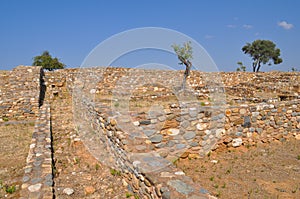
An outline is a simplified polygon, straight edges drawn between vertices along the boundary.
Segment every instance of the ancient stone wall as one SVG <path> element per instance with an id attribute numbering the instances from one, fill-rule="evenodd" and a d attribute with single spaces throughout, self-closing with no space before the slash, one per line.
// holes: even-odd
<path id="1" fill-rule="evenodd" d="M 76 127 L 89 151 L 100 161 L 122 172 L 132 190 L 142 196 L 147 196 L 151 198 L 173 198 L 198 197 L 209 198 L 209 194 L 200 192 L 202 186 L 193 184 L 191 179 L 171 164 L 179 158 L 198 158 L 221 146 L 231 147 L 248 146 L 275 141 L 282 141 L 286 139 L 300 139 L 300 110 L 299 87 L 300 77 L 299 73 L 285 73 L 281 72 L 261 73 L 204 73 L 193 71 L 187 83 L 187 90 L 184 94 L 180 91 L 182 72 L 172 71 L 159 71 L 104 68 L 100 69 L 69 69 L 43 73 L 39 67 L 28 67 L 20 66 L 11 71 L 1 73 L 0 113 L 2 117 L 2 121 L 13 120 L 35 119 L 38 108 L 42 105 L 45 97 L 50 102 L 56 98 L 63 97 L 62 89 L 68 89 L 73 95 L 73 102 Z"/>
<path id="2" fill-rule="evenodd" d="M 300 109 L 296 83 L 298 76 L 291 75 L 289 87 L 277 92 L 287 94 L 295 100 L 288 101 L 273 100 L 257 99 L 258 103 L 253 103 L 253 99 L 247 102 L 247 98 L 240 100 L 240 104 L 233 105 L 210 102 L 205 103 L 181 100 L 176 104 L 170 104 L 170 107 L 160 107 L 154 110 L 150 108 L 147 112 L 130 110 L 129 104 L 123 109 L 118 107 L 124 104 L 122 100 L 126 102 L 136 98 L 148 100 L 156 96 L 157 101 L 161 97 L 170 96 L 170 90 L 174 91 L 173 95 L 180 99 L 180 93 L 176 93 L 176 84 L 168 84 L 163 93 L 153 93 L 149 95 L 142 95 L 134 94 L 132 90 L 144 91 L 152 87 L 154 91 L 161 91 L 159 84 L 166 85 L 165 80 L 173 82 L 169 75 L 175 72 L 159 72 L 159 81 L 154 81 L 158 71 L 133 71 L 128 78 L 124 69 L 109 69 L 105 72 L 99 71 L 81 73 L 78 81 L 84 91 L 77 93 L 76 102 L 78 127 L 87 146 L 93 154 L 101 160 L 123 171 L 133 191 L 154 198 L 166 194 L 166 198 L 171 195 L 175 197 L 190 197 L 199 193 L 200 188 L 192 184 L 189 178 L 179 176 L 183 173 L 176 170 L 170 163 L 179 158 L 196 158 L 206 154 L 222 145 L 230 147 L 237 147 L 242 145 L 251 146 L 261 142 L 265 143 L 277 140 L 283 141 L 284 139 L 295 138 L 299 139 L 300 133 Z M 251 81 L 248 86 L 244 83 L 244 90 L 248 90 L 253 94 L 258 91 L 256 87 L 263 88 L 262 84 L 252 85 L 257 74 L 250 74 Z M 197 81 L 191 81 L 190 86 L 197 88 L 200 92 L 204 90 L 217 90 L 210 85 L 197 86 Z M 111 103 L 106 103 L 103 99 L 99 101 L 95 96 L 97 93 L 114 96 L 108 99 Z M 231 79 L 238 75 L 243 77 L 239 81 L 245 81 L 246 75 L 238 74 L 222 75 Z M 98 77 L 105 73 L 100 80 L 102 85 L 92 83 L 94 77 Z M 106 157 L 103 151 L 109 151 L 110 157 Z M 125 97 L 129 92 L 131 99 Z M 279 73 L 279 77 L 286 77 Z M 277 84 L 273 84 L 275 89 Z M 176 77 L 175 73 L 171 76 Z M 211 81 L 211 78 L 205 80 Z M 284 80 L 284 84 L 288 83 Z"/>
<path id="3" fill-rule="evenodd" d="M 19 120 L 35 120 L 39 105 L 40 101 L 40 97 L 41 79 L 42 72 L 41 67 L 23 66 L 19 66 L 10 71 L 1 71 L 0 86 L 0 122 L 3 122 Z"/>

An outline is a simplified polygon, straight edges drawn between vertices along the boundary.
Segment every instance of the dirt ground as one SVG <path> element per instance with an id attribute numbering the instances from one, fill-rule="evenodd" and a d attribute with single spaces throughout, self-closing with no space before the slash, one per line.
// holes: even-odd
<path id="1" fill-rule="evenodd" d="M 24 174 L 23 168 L 26 164 L 26 160 L 28 153 L 30 143 L 34 127 L 34 123 L 30 123 L 26 124 L 22 124 L 8 125 L 0 126 L 0 198 L 18 198 L 19 196 L 20 187 L 22 183 L 22 178 Z"/>
<path id="2" fill-rule="evenodd" d="M 247 148 L 242 146 L 238 148 L 222 148 L 209 154 L 202 159 L 182 159 L 177 162 L 177 166 L 183 170 L 187 176 L 192 177 L 195 182 L 200 184 L 205 189 L 215 196 L 226 199 L 253 198 L 262 199 L 266 198 L 295 199 L 300 199 L 300 140 L 292 140 L 281 143 L 261 144 L 256 147 Z"/>
<path id="3" fill-rule="evenodd" d="M 55 170 L 54 185 L 55 197 L 61 199 L 76 198 L 81 199 L 85 198 L 92 199 L 122 199 L 134 195 L 127 190 L 127 186 L 122 179 L 121 174 L 116 171 L 111 170 L 93 157 L 89 152 L 81 140 L 75 127 L 77 125 L 73 123 L 72 104 L 72 99 L 69 92 L 65 91 L 65 92 L 60 93 L 51 103 L 52 130 L 54 154 Z M 75 192 L 69 195 L 63 191 L 67 188 L 71 189 Z"/>

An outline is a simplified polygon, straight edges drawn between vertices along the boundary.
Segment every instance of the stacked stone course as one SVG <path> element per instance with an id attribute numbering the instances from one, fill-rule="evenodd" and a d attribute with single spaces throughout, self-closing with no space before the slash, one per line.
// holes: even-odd
<path id="1" fill-rule="evenodd" d="M 39 105 L 41 80 L 40 76 L 42 72 L 41 67 L 19 66 L 11 71 L 1 71 L 0 88 L 0 122 L 12 121 L 19 120 L 35 120 L 38 112 Z"/>
<path id="2" fill-rule="evenodd" d="M 193 184 L 192 180 L 174 166 L 172 162 L 179 158 L 198 158 L 223 145 L 228 147 L 251 146 L 261 143 L 268 143 L 274 141 L 284 141 L 288 139 L 300 139 L 300 89 L 299 85 L 300 77 L 299 73 L 272 72 L 268 73 L 205 73 L 193 71 L 187 85 L 191 88 L 188 92 L 189 97 L 199 100 L 185 102 L 178 90 L 182 77 L 182 72 L 172 71 L 150 71 L 134 69 L 116 68 L 86 69 L 68 69 L 42 73 L 41 67 L 29 67 L 19 66 L 12 71 L 1 72 L 0 105 L 1 122 L 8 120 L 28 120 L 37 119 L 36 128 L 28 157 L 28 164 L 25 169 L 23 197 L 27 197 L 27 193 L 37 196 L 53 196 L 52 189 L 52 175 L 49 168 L 53 166 L 51 160 L 51 143 L 47 143 L 52 134 L 48 129 L 50 122 L 50 107 L 42 99 L 54 100 L 64 93 L 60 91 L 66 88 L 73 93 L 74 107 L 74 113 L 78 120 L 77 126 L 83 140 L 93 155 L 101 161 L 109 161 L 109 165 L 122 171 L 124 177 L 128 183 L 131 190 L 146 198 L 213 198 L 207 193 L 200 193 L 203 187 Z M 115 106 L 110 96 L 127 100 L 165 101 L 171 96 L 177 98 L 177 102 L 151 110 L 147 112 L 133 110 L 125 111 Z M 223 97 L 224 91 L 230 98 L 229 103 L 214 103 L 213 99 L 220 93 Z M 272 93 L 273 99 L 255 95 L 262 92 Z M 48 171 L 42 172 L 31 175 L 31 171 L 35 171 L 40 165 Z M 29 186 L 41 184 L 38 190 L 30 193 Z M 86 92 L 79 96 L 75 91 L 79 88 L 84 88 Z M 108 96 L 105 100 L 96 100 L 95 95 Z M 151 91 L 149 95 L 142 95 L 146 91 Z M 42 148 L 47 152 L 36 152 Z M 46 160 L 46 166 L 42 162 Z M 44 91 L 47 97 L 43 96 Z"/>

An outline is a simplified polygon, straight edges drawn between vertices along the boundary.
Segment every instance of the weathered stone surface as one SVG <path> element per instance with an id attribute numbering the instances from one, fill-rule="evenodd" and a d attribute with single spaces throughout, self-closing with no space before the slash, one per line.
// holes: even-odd
<path id="1" fill-rule="evenodd" d="M 93 194 L 95 192 L 95 188 L 91 186 L 88 186 L 84 188 L 84 194 L 87 195 Z"/>
<path id="2" fill-rule="evenodd" d="M 150 138 L 150 141 L 153 143 L 158 143 L 162 141 L 163 136 L 159 134 L 160 135 L 155 135 Z"/>
<path id="3" fill-rule="evenodd" d="M 28 187 L 28 190 L 31 192 L 36 192 L 40 191 L 40 190 L 42 186 L 42 184 L 40 183 L 37 184 L 31 185 Z"/>
<path id="4" fill-rule="evenodd" d="M 72 195 L 74 192 L 75 191 L 71 188 L 66 188 L 63 190 L 63 194 L 64 193 L 68 195 Z"/>
<path id="5" fill-rule="evenodd" d="M 167 130 L 167 134 L 173 136 L 178 135 L 180 131 L 179 129 L 171 128 Z"/>
<path id="6" fill-rule="evenodd" d="M 189 140 L 195 138 L 196 135 L 195 132 L 187 132 L 183 135 L 184 139 Z"/>
<path id="7" fill-rule="evenodd" d="M 194 191 L 194 189 L 190 186 L 182 181 L 178 180 L 171 180 L 166 183 L 174 188 L 180 193 L 187 195 Z"/>
<path id="8" fill-rule="evenodd" d="M 242 139 L 243 138 L 236 138 L 232 140 L 232 146 L 235 147 L 241 146 L 243 142 Z"/>

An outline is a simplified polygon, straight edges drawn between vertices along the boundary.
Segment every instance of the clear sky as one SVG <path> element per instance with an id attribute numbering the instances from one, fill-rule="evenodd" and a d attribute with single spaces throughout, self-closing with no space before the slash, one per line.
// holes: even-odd
<path id="1" fill-rule="evenodd" d="M 161 27 L 175 30 L 183 33 L 194 39 L 203 46 L 213 59 L 220 71 L 233 71 L 238 67 L 236 63 L 240 60 L 247 66 L 247 70 L 251 70 L 251 58 L 240 50 L 247 42 L 251 42 L 257 39 L 266 39 L 271 40 L 281 49 L 282 65 L 262 66 L 262 71 L 277 70 L 289 70 L 293 67 L 300 69 L 300 1 L 296 0 L 197 0 L 184 1 L 172 0 L 136 0 L 118 1 L 112 0 L 108 1 L 80 0 L 53 0 L 49 1 L 31 0 L 0 0 L 0 69 L 10 70 L 18 65 L 31 65 L 33 57 L 40 54 L 47 49 L 53 56 L 58 58 L 69 67 L 78 67 L 93 48 L 106 39 L 113 35 L 129 29 L 145 27 Z M 174 65 L 178 62 L 174 55 Z M 156 51 L 152 56 L 159 56 Z M 124 64 L 135 64 L 133 61 Z"/>

